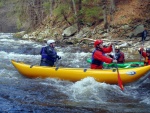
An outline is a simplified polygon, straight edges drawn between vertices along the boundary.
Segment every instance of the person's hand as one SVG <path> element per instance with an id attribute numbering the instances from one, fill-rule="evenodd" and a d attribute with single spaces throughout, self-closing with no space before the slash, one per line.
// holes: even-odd
<path id="1" fill-rule="evenodd" d="M 112 54 L 110 53 L 106 53 L 106 56 L 110 56 Z"/>
<path id="2" fill-rule="evenodd" d="M 59 56 L 57 56 L 57 59 L 60 60 L 62 58 Z"/>
<path id="3" fill-rule="evenodd" d="M 117 60 L 112 60 L 112 63 L 117 63 Z"/>

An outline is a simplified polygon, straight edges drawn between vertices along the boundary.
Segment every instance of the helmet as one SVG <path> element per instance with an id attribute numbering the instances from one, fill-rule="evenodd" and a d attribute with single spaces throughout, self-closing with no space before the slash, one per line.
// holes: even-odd
<path id="1" fill-rule="evenodd" d="M 146 53 L 150 53 L 150 48 L 146 48 Z"/>
<path id="2" fill-rule="evenodd" d="M 119 46 L 115 46 L 115 49 L 119 50 L 121 48 Z"/>
<path id="3" fill-rule="evenodd" d="M 94 43 L 94 46 L 95 48 L 98 44 L 102 44 L 104 42 L 101 40 L 96 40 Z"/>
<path id="4" fill-rule="evenodd" d="M 55 43 L 55 41 L 54 40 L 48 40 L 47 43 L 49 46 L 51 43 Z"/>

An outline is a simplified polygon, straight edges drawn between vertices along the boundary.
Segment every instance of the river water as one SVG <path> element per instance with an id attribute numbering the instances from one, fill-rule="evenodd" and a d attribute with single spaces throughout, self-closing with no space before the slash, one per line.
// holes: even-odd
<path id="1" fill-rule="evenodd" d="M 27 40 L 21 40 L 13 38 L 13 34 L 9 33 L 0 33 L 0 113 L 146 113 L 150 112 L 150 79 L 146 78 L 145 80 L 140 83 L 134 83 L 130 85 L 123 87 L 126 89 L 122 92 L 118 86 L 119 85 L 111 85 L 104 83 L 100 83 L 89 77 L 77 82 L 63 81 L 49 78 L 45 79 L 36 78 L 38 79 L 30 79 L 25 77 L 18 73 L 18 72 L 13 66 L 10 61 L 13 59 L 18 61 L 22 61 L 29 64 L 34 65 L 40 63 L 40 54 L 39 56 L 40 49 L 44 44 L 39 43 Z M 81 67 L 88 68 L 89 64 L 86 62 L 86 58 L 89 58 L 91 55 L 91 53 L 83 52 L 80 48 L 71 46 L 67 46 L 65 47 L 56 47 L 58 53 L 62 58 L 56 65 L 68 67 Z"/>

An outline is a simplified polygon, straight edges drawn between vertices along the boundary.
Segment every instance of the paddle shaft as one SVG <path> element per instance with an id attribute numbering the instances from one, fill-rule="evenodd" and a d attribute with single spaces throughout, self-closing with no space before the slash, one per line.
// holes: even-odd
<path id="1" fill-rule="evenodd" d="M 116 68 L 118 76 L 118 84 L 121 90 L 125 90 L 124 89 L 120 75 L 117 63 L 114 64 L 116 64 Z M 115 49 L 114 45 L 112 46 L 113 48 L 114 59 L 116 59 L 115 53 Z"/>
<path id="2" fill-rule="evenodd" d="M 55 64 L 56 69 L 54 70 L 58 70 L 60 65 L 60 59 L 57 59 L 55 63 Z"/>

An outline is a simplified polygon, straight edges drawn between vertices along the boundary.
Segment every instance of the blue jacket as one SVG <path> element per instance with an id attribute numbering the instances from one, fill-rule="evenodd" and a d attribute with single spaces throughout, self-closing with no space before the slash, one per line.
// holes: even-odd
<path id="1" fill-rule="evenodd" d="M 56 61 L 58 57 L 57 53 L 54 48 L 53 48 L 49 46 L 45 46 L 47 47 L 42 47 L 41 52 L 40 53 L 42 57 L 41 60 L 46 60 L 54 62 Z"/>

